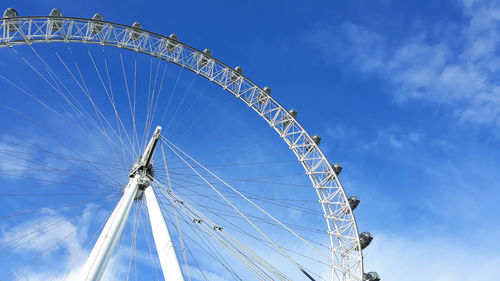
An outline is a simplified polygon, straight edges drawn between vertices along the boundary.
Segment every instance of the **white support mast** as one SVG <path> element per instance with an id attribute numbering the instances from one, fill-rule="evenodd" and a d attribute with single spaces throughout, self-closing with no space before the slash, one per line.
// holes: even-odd
<path id="1" fill-rule="evenodd" d="M 122 232 L 129 215 L 131 207 L 135 199 L 139 197 L 139 193 L 143 192 L 145 188 L 149 186 L 149 182 L 153 179 L 151 159 L 155 149 L 157 142 L 160 137 L 161 127 L 158 126 L 153 135 L 140 159 L 134 164 L 130 173 L 130 178 L 129 182 L 125 188 L 124 193 L 105 225 L 79 276 L 79 281 L 100 281 L 104 273 L 106 266 Z M 159 220 L 164 218 L 155 215 L 154 225 L 158 228 L 162 227 Z M 175 257 L 176 264 L 167 267 L 172 268 L 180 267 Z M 159 254 L 165 252 L 160 250 L 158 247 Z M 182 279 L 167 279 L 170 280 L 184 280 Z M 163 276 L 167 276 L 165 272 Z M 163 225 L 166 226 L 163 220 Z M 157 240 L 155 235 L 155 241 Z"/>
<path id="2" fill-rule="evenodd" d="M 129 182 L 121 199 L 118 203 L 103 229 L 79 276 L 79 281 L 99 281 L 104 273 L 107 264 L 121 234 L 126 222 L 133 202 L 135 198 L 140 185 L 139 181 L 142 180 L 141 175 L 135 175 Z"/>
<path id="3" fill-rule="evenodd" d="M 148 209 L 153 235 L 160 261 L 165 281 L 184 281 L 183 275 L 171 238 L 169 231 L 164 219 L 153 188 L 149 185 L 144 191 Z"/>

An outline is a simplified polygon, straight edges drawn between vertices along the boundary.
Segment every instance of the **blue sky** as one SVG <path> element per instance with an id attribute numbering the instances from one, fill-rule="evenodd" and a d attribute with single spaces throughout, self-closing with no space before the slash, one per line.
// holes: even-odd
<path id="1" fill-rule="evenodd" d="M 242 65 L 245 75 L 260 85 L 270 85 L 277 100 L 286 107 L 298 109 L 300 123 L 312 134 L 320 134 L 323 139 L 321 147 L 331 162 L 341 162 L 345 168 L 340 178 L 348 194 L 357 194 L 362 202 L 355 214 L 361 231 L 370 230 L 376 238 L 365 252 L 365 268 L 369 271 L 378 271 L 384 280 L 475 280 L 492 278 L 500 262 L 496 240 L 500 235 L 498 199 L 500 195 L 500 155 L 498 151 L 500 139 L 500 90 L 498 80 L 500 69 L 500 4 L 488 0 L 425 1 L 318 1 L 178 1 L 72 1 L 19 1 L 5 0 L 3 7 L 15 7 L 20 15 L 45 15 L 54 7 L 59 7 L 66 16 L 89 17 L 96 12 L 101 12 L 106 20 L 127 24 L 139 19 L 146 29 L 162 34 L 177 33 L 181 41 L 199 49 L 210 48 L 215 57 L 230 65 Z"/>

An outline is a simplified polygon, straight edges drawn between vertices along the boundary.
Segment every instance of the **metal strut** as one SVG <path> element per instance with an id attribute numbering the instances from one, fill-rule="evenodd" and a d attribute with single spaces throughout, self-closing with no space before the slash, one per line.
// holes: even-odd
<path id="1" fill-rule="evenodd" d="M 97 281 L 101 280 L 112 253 L 120 237 L 130 212 L 134 199 L 138 198 L 138 194 L 143 192 L 148 188 L 146 192 L 146 198 L 155 240 L 165 278 L 167 278 L 164 263 L 162 256 L 170 256 L 174 255 L 175 259 L 169 258 L 167 262 L 178 264 L 168 265 L 169 270 L 176 271 L 177 279 L 166 279 L 167 281 L 174 280 L 183 280 L 182 274 L 169 234 L 158 204 L 149 184 L 153 179 L 153 172 L 151 160 L 158 141 L 160 137 L 161 127 L 157 126 L 154 133 L 141 157 L 133 165 L 129 175 L 130 179 L 124 190 L 122 197 L 116 206 L 105 225 L 80 274 L 78 281 Z M 168 237 L 157 238 L 155 233 L 168 234 Z"/>

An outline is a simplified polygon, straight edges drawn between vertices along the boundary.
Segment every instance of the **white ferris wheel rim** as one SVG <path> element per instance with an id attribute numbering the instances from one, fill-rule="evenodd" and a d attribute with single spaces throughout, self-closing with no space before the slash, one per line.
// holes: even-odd
<path id="1" fill-rule="evenodd" d="M 356 221 L 341 183 L 326 157 L 310 135 L 289 112 L 263 89 L 239 72 L 213 57 L 209 53 L 198 50 L 173 38 L 168 37 L 139 28 L 112 22 L 73 17 L 27 16 L 27 17 L 0 18 L 0 47 L 12 47 L 16 45 L 29 45 L 36 43 L 62 42 L 69 43 L 93 43 L 126 49 L 152 56 L 177 65 L 209 80 L 241 100 L 259 114 L 279 135 L 294 153 L 306 172 L 318 196 L 327 224 L 332 256 L 332 279 L 335 275 L 342 280 L 363 280 L 363 258 Z"/>

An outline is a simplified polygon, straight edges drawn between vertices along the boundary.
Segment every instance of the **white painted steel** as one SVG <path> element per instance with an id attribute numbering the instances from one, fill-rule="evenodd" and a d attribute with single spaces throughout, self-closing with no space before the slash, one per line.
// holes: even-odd
<path id="1" fill-rule="evenodd" d="M 332 280 L 353 281 L 363 281 L 363 264 L 362 251 L 357 251 L 360 247 L 359 235 L 355 219 L 340 181 L 322 151 L 313 141 L 310 135 L 286 109 L 260 87 L 239 72 L 211 56 L 174 39 L 151 32 L 116 23 L 79 18 L 61 17 L 61 29 L 53 30 L 50 17 L 18 17 L 14 19 L 1 19 L 0 36 L 0 47 L 10 47 L 23 44 L 59 42 L 69 42 L 92 43 L 117 47 L 143 53 L 176 64 L 210 80 L 235 96 L 255 111 L 275 130 L 297 157 L 310 179 L 322 206 L 330 240 Z"/>
<path id="2" fill-rule="evenodd" d="M 122 232 L 129 215 L 130 210 L 133 203 L 139 187 L 138 181 L 142 176 L 138 174 L 131 179 L 128 184 L 122 197 L 109 218 L 100 235 L 79 276 L 79 281 L 99 281 L 104 273 L 106 266 Z"/>
<path id="3" fill-rule="evenodd" d="M 150 186 L 144 190 L 151 226 L 156 247 L 165 280 L 166 281 L 184 281 L 183 275 L 168 228 L 166 224 L 159 205 L 153 188 Z"/>

